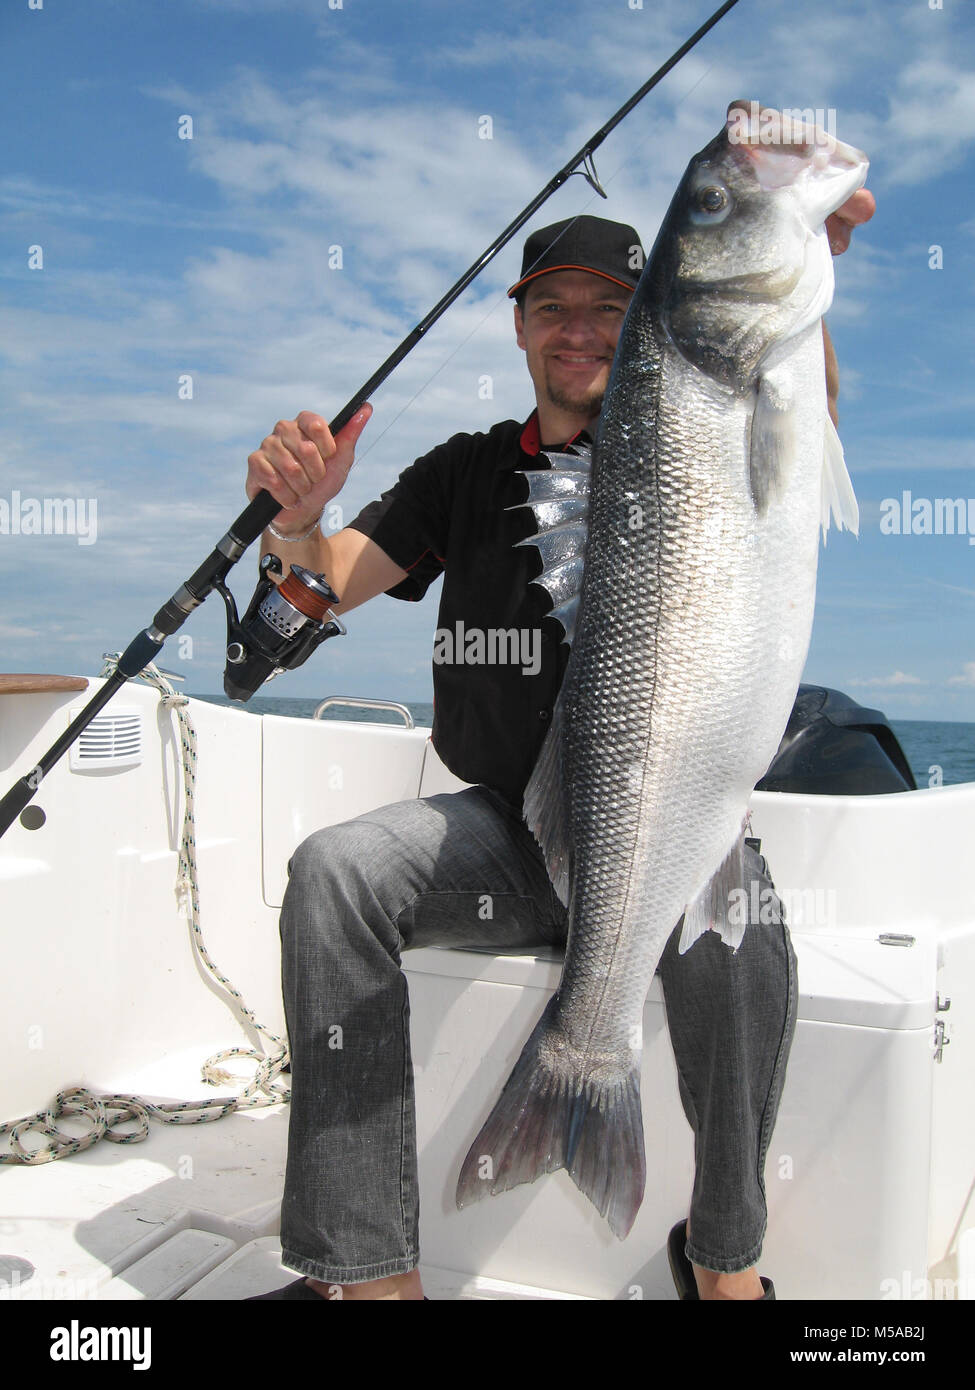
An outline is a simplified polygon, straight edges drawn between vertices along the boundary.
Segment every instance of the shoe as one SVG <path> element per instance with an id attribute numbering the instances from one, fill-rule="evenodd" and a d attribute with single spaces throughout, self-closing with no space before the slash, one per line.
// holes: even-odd
<path id="1" fill-rule="evenodd" d="M 314 1301 L 318 1302 L 327 1301 L 307 1284 L 304 1277 L 279 1289 L 261 1295 L 248 1297 L 245 1301 L 283 1301 Z"/>
<path id="2" fill-rule="evenodd" d="M 680 1301 L 700 1301 L 692 1264 L 685 1254 L 686 1234 L 686 1219 L 673 1227 L 669 1234 L 667 1244 L 668 1260 Z M 777 1301 L 772 1281 L 764 1276 L 760 1276 L 764 1291 L 762 1299 L 754 1301 Z"/>
<path id="3" fill-rule="evenodd" d="M 282 1288 L 257 1296 L 251 1296 L 243 1301 L 339 1301 L 326 1299 L 308 1285 L 304 1277 Z M 428 1297 L 424 1296 L 424 1301 L 429 1301 Z"/>

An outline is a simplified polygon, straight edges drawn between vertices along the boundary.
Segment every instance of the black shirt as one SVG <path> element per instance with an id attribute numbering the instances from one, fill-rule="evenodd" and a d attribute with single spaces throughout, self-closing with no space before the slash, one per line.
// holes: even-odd
<path id="1" fill-rule="evenodd" d="M 542 571 L 537 549 L 515 544 L 536 531 L 531 509 L 517 506 L 527 497 L 527 485 L 519 470 L 550 466 L 540 450 L 537 417 L 533 414 L 525 425 L 509 419 L 485 433 L 456 435 L 406 468 L 395 485 L 362 511 L 349 526 L 369 537 L 410 576 L 387 592 L 395 598 L 418 601 L 441 572 L 444 576 L 433 662 L 434 697 L 433 744 L 446 766 L 463 781 L 487 784 L 518 807 L 547 730 L 569 653 L 558 621 L 545 616 L 552 605 L 548 595 L 530 581 Z"/>

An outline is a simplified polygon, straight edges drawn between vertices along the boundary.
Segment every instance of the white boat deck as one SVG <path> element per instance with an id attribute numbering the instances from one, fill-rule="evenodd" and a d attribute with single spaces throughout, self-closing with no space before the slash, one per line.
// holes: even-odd
<path id="1" fill-rule="evenodd" d="M 975 910 L 968 869 L 975 817 L 974 784 L 877 797 L 820 797 L 755 794 L 752 824 L 788 904 L 800 967 L 799 1024 L 766 1173 L 770 1227 L 762 1262 L 782 1299 L 862 1299 L 975 1295 L 975 1097 Z M 70 1084 L 172 1102 L 227 1093 L 200 1084 L 200 1067 L 215 1051 L 256 1041 L 194 958 L 175 883 L 182 806 L 173 714 L 160 710 L 155 692 L 133 683 L 117 697 L 141 719 L 145 754 L 139 766 L 79 774 L 63 763 L 37 793 L 48 820 L 35 832 L 15 824 L 0 843 L 0 933 L 7 966 L 0 1005 L 6 1059 L 0 1121 L 35 1112 Z M 431 1298 L 675 1299 L 664 1250 L 667 1230 L 685 1212 L 693 1174 L 692 1139 L 680 1106 L 659 986 L 655 980 L 645 1005 L 643 1095 L 650 1180 L 643 1207 L 628 1241 L 618 1242 L 563 1172 L 457 1213 L 452 1199 L 458 1166 L 560 974 L 552 958 L 425 950 L 408 953 L 421 1184 L 421 1269 Z M 74 1157 L 31 1167 L 0 1166 L 0 1299 L 237 1300 L 288 1282 L 277 1243 L 288 1112 L 276 1105 L 189 1127 L 151 1123 L 149 1140 L 129 1147 L 102 1142 Z M 284 1031 L 278 980 L 277 916 L 289 853 L 311 830 L 386 801 L 455 787 L 421 731 L 267 717 L 191 702 L 200 746 L 196 799 L 202 928 L 211 953 L 271 1031 Z M 0 698 L 0 781 L 7 785 L 32 765 L 87 696 L 47 693 Z"/>
<path id="2" fill-rule="evenodd" d="M 0 1301 L 134 1301 L 151 1300 L 236 1301 L 282 1286 L 299 1277 L 280 1263 L 279 1216 L 287 1143 L 288 1105 L 279 1104 L 229 1115 L 216 1122 L 184 1126 L 152 1123 L 148 1141 L 126 1147 L 103 1141 L 85 1151 L 50 1164 L 0 1169 L 0 1199 L 5 1216 L 0 1222 Z M 421 1271 L 426 1293 L 436 1300 L 565 1299 L 575 1295 L 423 1265 Z M 210 1088 L 192 1086 L 184 1075 L 173 1089 L 183 1098 L 211 1098 Z M 60 1121 L 65 1132 L 82 1136 L 87 1128 L 78 1118 Z M 16 1250 L 16 1265 L 3 1267 L 6 1251 Z M 27 1278 L 24 1261 L 34 1268 Z"/>

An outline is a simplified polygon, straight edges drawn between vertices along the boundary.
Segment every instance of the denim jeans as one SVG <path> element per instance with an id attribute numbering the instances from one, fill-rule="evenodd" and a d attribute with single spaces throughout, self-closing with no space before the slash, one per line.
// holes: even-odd
<path id="1" fill-rule="evenodd" d="M 295 852 L 281 916 L 283 990 L 292 1061 L 292 1100 L 281 1234 L 283 1264 L 324 1282 L 356 1283 L 411 1271 L 418 1263 L 418 1187 L 408 994 L 400 952 L 430 946 L 508 948 L 565 944 L 566 914 L 548 880 L 538 847 L 516 811 L 484 787 L 389 805 L 311 835 Z M 784 1081 L 796 1010 L 795 958 L 783 922 L 746 931 L 737 954 L 711 931 L 680 957 L 674 931 L 659 964 L 683 1107 L 695 1136 L 696 1177 L 690 1207 L 689 1258 L 706 1268 L 734 1272 L 757 1262 L 766 1225 L 764 1161 Z M 760 859 L 752 857 L 760 889 L 770 886 Z"/>

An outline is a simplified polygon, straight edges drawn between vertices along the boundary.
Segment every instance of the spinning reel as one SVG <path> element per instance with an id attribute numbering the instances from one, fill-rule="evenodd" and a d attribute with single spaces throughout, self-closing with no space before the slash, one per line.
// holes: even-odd
<path id="1" fill-rule="evenodd" d="M 238 616 L 235 599 L 221 579 L 213 584 L 227 607 L 227 662 L 224 675 L 224 691 L 230 699 L 245 703 L 264 682 L 283 672 L 300 666 L 324 640 L 336 635 L 345 635 L 347 630 L 328 605 L 340 601 L 323 574 L 317 574 L 299 565 L 292 565 L 289 575 L 279 584 L 271 577 L 282 575 L 282 562 L 276 554 L 268 553 L 261 558 L 259 582 L 242 620 Z"/>

